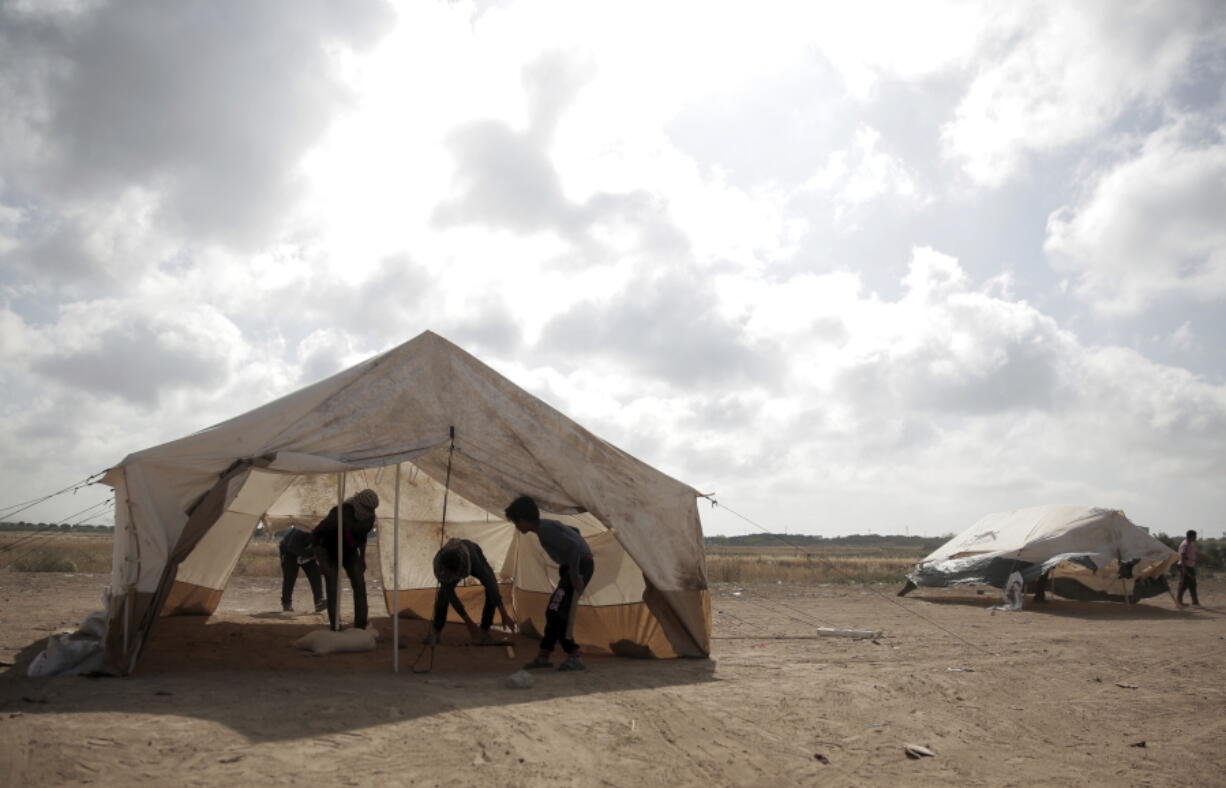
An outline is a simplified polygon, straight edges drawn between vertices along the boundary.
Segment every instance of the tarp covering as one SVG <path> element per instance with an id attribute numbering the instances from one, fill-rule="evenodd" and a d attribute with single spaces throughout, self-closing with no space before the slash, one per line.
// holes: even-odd
<path id="1" fill-rule="evenodd" d="M 1028 584 L 1047 574 L 1050 592 L 1074 599 L 1135 600 L 1166 592 L 1165 573 L 1176 560 L 1175 553 L 1132 522 L 1121 511 L 1070 505 L 1052 505 L 991 514 L 953 538 L 918 563 L 907 578 L 917 587 L 941 587 L 963 584 L 986 584 L 1002 589 L 1012 572 L 1019 572 Z"/>
<path id="2" fill-rule="evenodd" d="M 710 614 L 696 491 L 610 445 L 440 336 L 427 332 L 404 344 L 325 380 L 201 432 L 133 454 L 109 470 L 104 480 L 116 489 L 117 515 L 107 639 L 109 665 L 122 674 L 134 669 L 143 640 L 159 614 L 211 614 L 257 522 L 265 515 L 275 530 L 294 523 L 310 529 L 336 502 L 337 474 L 344 474 L 346 490 L 376 489 L 381 501 L 377 514 L 384 586 L 391 590 L 391 538 L 396 466 L 401 468 L 400 505 L 401 584 L 410 598 L 435 587 L 427 562 L 441 543 L 454 535 L 477 541 L 513 591 L 512 602 L 522 598 L 530 625 L 535 596 L 548 594 L 557 580 L 535 538 L 522 538 L 502 518 L 503 507 L 519 494 L 533 495 L 544 513 L 579 526 L 598 557 L 597 574 L 581 603 L 575 638 L 585 646 L 660 656 L 704 656 L 709 652 Z M 447 522 L 441 521 L 446 482 Z"/>

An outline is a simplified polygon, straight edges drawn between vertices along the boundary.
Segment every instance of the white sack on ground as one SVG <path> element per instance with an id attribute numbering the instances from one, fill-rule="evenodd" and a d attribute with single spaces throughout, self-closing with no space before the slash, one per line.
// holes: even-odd
<path id="1" fill-rule="evenodd" d="M 337 653 L 369 652 L 375 649 L 377 642 L 377 635 L 373 629 L 363 629 L 351 628 L 340 631 L 324 630 L 312 632 L 295 641 L 294 647 L 304 650 L 311 651 L 318 655 Z"/>
<path id="2" fill-rule="evenodd" d="M 27 669 L 27 675 L 31 677 L 73 676 L 91 673 L 102 669 L 105 655 L 102 640 L 106 630 L 106 611 L 96 611 L 86 616 L 76 633 L 49 636 L 46 648 L 36 656 Z"/>

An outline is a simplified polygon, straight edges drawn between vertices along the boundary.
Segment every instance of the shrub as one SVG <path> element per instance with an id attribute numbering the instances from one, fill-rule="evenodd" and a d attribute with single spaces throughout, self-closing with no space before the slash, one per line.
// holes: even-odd
<path id="1" fill-rule="evenodd" d="M 10 565 L 12 569 L 22 572 L 48 572 L 75 573 L 79 571 L 77 563 L 60 555 L 52 553 L 37 552 L 31 555 L 24 556 L 16 560 Z"/>

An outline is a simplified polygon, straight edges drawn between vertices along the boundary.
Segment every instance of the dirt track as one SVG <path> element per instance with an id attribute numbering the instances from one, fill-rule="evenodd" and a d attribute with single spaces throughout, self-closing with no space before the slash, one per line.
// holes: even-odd
<path id="1" fill-rule="evenodd" d="M 308 657 L 288 644 L 319 624 L 316 617 L 280 618 L 275 579 L 236 579 L 210 624 L 184 618 L 162 621 L 137 675 L 126 679 L 27 679 L 24 669 L 49 633 L 72 627 L 97 605 L 104 576 L 0 573 L 0 660 L 16 664 L 0 676 L 0 785 L 251 785 L 473 785 L 512 786 L 1030 784 L 1133 785 L 1220 785 L 1226 757 L 1220 744 L 1226 731 L 1226 585 L 1206 579 L 1202 609 L 1179 613 L 1167 597 L 1136 606 L 1059 601 L 1019 613 L 988 613 L 994 598 L 967 592 L 918 594 L 894 603 L 891 588 L 757 586 L 716 588 L 712 660 L 642 661 L 592 657 L 587 674 L 538 673 L 531 689 L 506 689 L 503 679 L 533 652 L 523 640 L 513 662 L 498 650 L 449 645 L 438 650 L 432 674 L 391 673 L 387 618 L 374 620 L 385 636 L 377 653 Z M 807 639 L 818 625 L 885 630 L 881 640 Z M 909 761 L 903 743 L 927 744 L 937 757 Z M 401 650 L 405 668 L 420 649 L 411 644 Z M 423 623 L 409 622 L 405 640 L 421 635 Z"/>

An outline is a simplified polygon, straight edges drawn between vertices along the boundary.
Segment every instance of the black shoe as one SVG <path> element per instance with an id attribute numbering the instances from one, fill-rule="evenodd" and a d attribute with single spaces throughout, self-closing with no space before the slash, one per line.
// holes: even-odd
<path id="1" fill-rule="evenodd" d="M 327 607 L 326 600 L 317 600 L 315 603 L 314 609 L 316 613 L 322 612 L 326 611 Z"/>
<path id="2" fill-rule="evenodd" d="M 291 603 L 282 603 L 282 612 L 293 612 L 293 607 Z"/>

